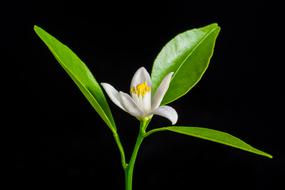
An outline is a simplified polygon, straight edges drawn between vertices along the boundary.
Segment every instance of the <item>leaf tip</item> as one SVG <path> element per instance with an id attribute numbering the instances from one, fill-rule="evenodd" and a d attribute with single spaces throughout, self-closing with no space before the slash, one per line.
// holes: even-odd
<path id="1" fill-rule="evenodd" d="M 269 154 L 266 154 L 266 158 L 267 157 L 271 159 L 273 159 L 273 156 Z"/>
<path id="2" fill-rule="evenodd" d="M 39 26 L 35 25 L 34 25 L 33 29 L 35 30 L 33 31 L 37 31 L 41 28 Z"/>
<path id="3" fill-rule="evenodd" d="M 270 154 L 263 151 L 259 152 L 259 154 L 263 156 L 268 158 L 273 159 L 273 156 Z"/>
<path id="4" fill-rule="evenodd" d="M 219 31 L 221 30 L 221 28 L 218 23 L 214 22 L 214 23 L 208 25 L 208 27 L 214 28 Z M 207 27 L 207 26 L 206 25 L 206 27 Z"/>
<path id="5" fill-rule="evenodd" d="M 39 37 L 40 35 L 40 34 L 43 29 L 40 27 L 36 25 L 35 24 L 33 28 L 35 32 Z"/>

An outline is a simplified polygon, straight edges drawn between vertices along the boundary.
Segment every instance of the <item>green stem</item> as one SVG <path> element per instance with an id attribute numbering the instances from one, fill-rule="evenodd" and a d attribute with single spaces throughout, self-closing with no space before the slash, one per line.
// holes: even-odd
<path id="1" fill-rule="evenodd" d="M 126 160 L 125 157 L 125 153 L 122 145 L 118 134 L 116 133 L 118 132 L 113 132 L 113 135 L 118 148 L 120 153 L 121 159 L 121 163 L 123 168 L 125 169 L 127 166 Z"/>
<path id="2" fill-rule="evenodd" d="M 145 137 L 147 137 L 152 134 L 157 132 L 166 130 L 168 128 L 164 127 L 161 127 L 163 128 L 159 128 L 148 131 L 144 136 Z"/>
<path id="3" fill-rule="evenodd" d="M 142 142 L 144 138 L 145 133 L 145 129 L 149 122 L 146 120 L 142 120 L 140 124 L 140 130 L 134 147 L 133 152 L 131 156 L 129 164 L 127 164 L 127 167 L 125 169 L 125 190 L 132 190 L 132 184 L 133 176 L 134 166 L 139 149 Z"/>

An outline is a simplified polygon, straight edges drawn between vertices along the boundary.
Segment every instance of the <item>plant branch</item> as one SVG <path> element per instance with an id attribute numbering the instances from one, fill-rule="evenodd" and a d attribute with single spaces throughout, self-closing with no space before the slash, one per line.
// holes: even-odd
<path id="1" fill-rule="evenodd" d="M 125 152 L 119 137 L 118 133 L 115 131 L 114 130 L 113 135 L 114 138 L 120 153 L 121 158 L 121 162 L 123 169 L 126 169 L 127 165 L 125 156 Z"/>
<path id="2" fill-rule="evenodd" d="M 142 120 L 140 124 L 140 130 L 134 147 L 133 152 L 130 159 L 129 163 L 125 169 L 125 189 L 128 190 L 132 190 L 132 186 L 133 176 L 134 167 L 137 155 L 141 144 L 144 138 L 145 134 L 145 130 L 148 124 L 149 124 L 149 120 Z"/>

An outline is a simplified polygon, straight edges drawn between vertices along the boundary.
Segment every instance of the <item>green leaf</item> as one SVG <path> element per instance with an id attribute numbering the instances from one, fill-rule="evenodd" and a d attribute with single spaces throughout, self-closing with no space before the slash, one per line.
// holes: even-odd
<path id="1" fill-rule="evenodd" d="M 88 68 L 72 50 L 63 44 L 54 37 L 48 33 L 38 26 L 33 26 L 36 33 L 40 38 L 47 46 L 57 60 L 63 68 L 68 74 L 78 87 L 90 103 L 100 116 L 113 132 L 117 131 L 116 130 L 116 126 L 109 107 L 103 92 L 101 88 L 96 80 Z"/>
<path id="2" fill-rule="evenodd" d="M 236 137 L 233 136 L 227 133 L 211 129 L 206 128 L 194 127 L 176 126 L 172 126 L 170 127 L 166 127 L 155 129 L 151 131 L 150 131 L 145 135 L 147 136 L 155 132 L 162 131 L 172 131 L 178 133 L 195 137 L 219 143 L 236 148 L 253 153 L 264 156 L 270 158 L 273 156 L 269 154 L 255 148 Z"/>
<path id="3" fill-rule="evenodd" d="M 210 59 L 213 53 L 215 42 L 221 28 L 216 24 L 212 24 L 201 28 L 189 30 L 185 32 L 178 35 L 165 45 L 161 51 L 158 55 L 154 62 L 151 75 L 152 83 L 152 91 L 155 92 L 163 79 L 169 72 L 174 72 L 174 74 L 170 84 L 170 86 L 161 104 L 166 104 L 171 102 L 179 98 L 187 93 L 190 89 L 194 87 L 201 78 L 204 73 L 209 65 Z"/>

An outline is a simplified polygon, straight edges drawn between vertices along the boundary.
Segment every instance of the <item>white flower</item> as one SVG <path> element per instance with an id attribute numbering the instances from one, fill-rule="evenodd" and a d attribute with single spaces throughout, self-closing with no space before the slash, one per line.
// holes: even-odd
<path id="1" fill-rule="evenodd" d="M 118 92 L 114 87 L 107 83 L 101 83 L 101 84 L 110 98 L 113 102 L 115 104 L 119 107 L 133 116 L 140 120 L 147 118 L 150 118 L 153 114 L 162 116 L 170 120 L 174 124 L 177 122 L 178 116 L 176 111 L 172 107 L 164 105 L 165 106 L 160 106 L 162 100 L 168 89 L 173 72 L 169 73 L 162 81 L 155 94 L 153 96 L 151 93 L 151 82 L 150 75 L 144 67 L 140 67 L 135 73 L 131 82 L 130 91 L 131 97 L 129 94 L 122 92 Z"/>

